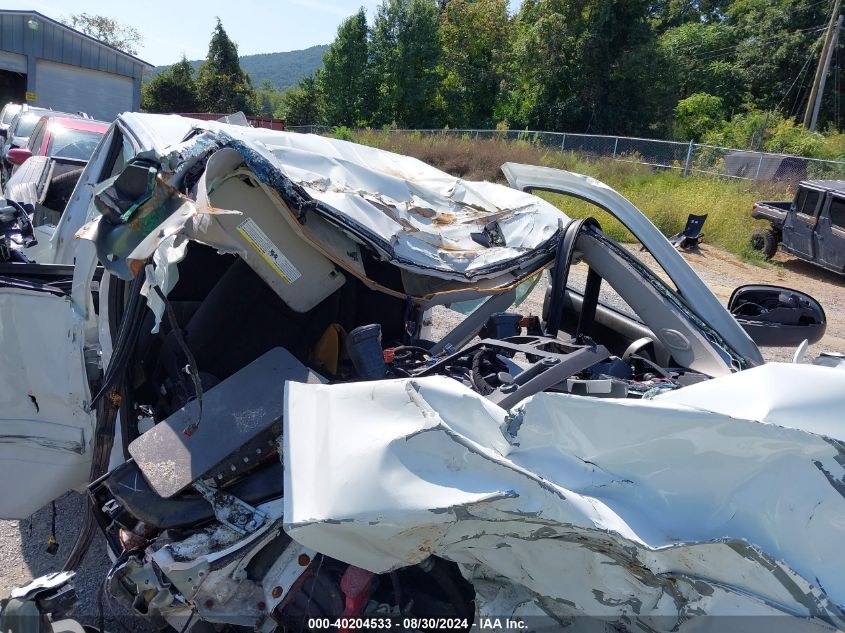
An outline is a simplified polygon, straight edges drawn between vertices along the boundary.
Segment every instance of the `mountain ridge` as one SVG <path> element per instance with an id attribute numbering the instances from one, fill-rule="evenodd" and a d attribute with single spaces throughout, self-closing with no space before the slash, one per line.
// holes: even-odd
<path id="1" fill-rule="evenodd" d="M 269 80 L 275 88 L 280 89 L 297 84 L 303 78 L 312 74 L 322 66 L 322 59 L 330 45 L 316 45 L 303 49 L 271 53 L 263 53 L 239 56 L 242 69 L 250 76 L 254 88 L 258 88 L 265 79 Z M 168 66 L 156 66 L 149 74 L 148 78 L 155 76 Z M 204 60 L 191 60 L 190 64 L 197 70 Z"/>

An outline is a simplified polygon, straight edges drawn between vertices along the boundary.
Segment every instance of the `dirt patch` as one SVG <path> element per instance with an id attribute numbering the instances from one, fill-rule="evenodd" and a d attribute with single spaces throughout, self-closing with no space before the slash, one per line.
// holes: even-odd
<path id="1" fill-rule="evenodd" d="M 814 357 L 823 351 L 834 351 L 845 352 L 845 278 L 783 253 L 778 253 L 772 263 L 762 266 L 747 262 L 731 254 L 703 243 L 698 251 L 681 253 L 719 299 L 726 303 L 735 287 L 746 284 L 759 283 L 783 286 L 807 293 L 820 302 L 826 314 L 828 323 L 825 335 L 819 343 L 811 346 L 808 355 Z M 762 350 L 767 360 L 790 361 L 793 350 L 785 348 L 768 348 Z"/>

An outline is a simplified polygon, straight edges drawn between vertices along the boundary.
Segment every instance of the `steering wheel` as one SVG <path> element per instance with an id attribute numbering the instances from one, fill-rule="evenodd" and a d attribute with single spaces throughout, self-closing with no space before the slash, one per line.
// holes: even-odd
<path id="1" fill-rule="evenodd" d="M 627 347 L 622 356 L 623 360 L 628 361 L 632 355 L 645 356 L 651 361 L 655 361 L 654 346 L 654 341 L 649 337 L 643 337 L 634 341 Z"/>

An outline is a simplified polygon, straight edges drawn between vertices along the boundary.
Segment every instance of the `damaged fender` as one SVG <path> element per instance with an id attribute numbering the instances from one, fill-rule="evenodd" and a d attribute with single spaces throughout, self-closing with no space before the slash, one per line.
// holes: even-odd
<path id="1" fill-rule="evenodd" d="M 456 562 L 476 588 L 479 615 L 503 617 L 521 613 L 546 614 L 559 623 L 581 615 L 660 630 L 686 630 L 694 615 L 789 615 L 789 630 L 843 627 L 845 555 L 840 545 L 845 537 L 845 454 L 839 440 L 816 432 L 834 430 L 832 412 L 842 410 L 845 374 L 824 368 L 769 365 L 706 382 L 710 401 L 719 402 L 718 393 L 734 394 L 733 380 L 756 381 L 756 390 L 767 394 L 766 405 L 742 409 L 749 420 L 706 409 L 706 396 L 696 397 L 694 387 L 651 400 L 594 399 L 563 394 L 539 393 L 509 413 L 451 379 L 437 377 L 339 385 L 287 384 L 284 442 L 286 531 L 301 544 L 378 574 L 420 562 L 432 554 Z M 780 390 L 778 378 L 795 381 L 800 371 L 827 372 L 819 389 L 806 374 L 802 389 Z M 823 396 L 827 419 L 807 427 L 808 418 L 794 414 Z M 781 426 L 785 414 L 792 428 Z"/>

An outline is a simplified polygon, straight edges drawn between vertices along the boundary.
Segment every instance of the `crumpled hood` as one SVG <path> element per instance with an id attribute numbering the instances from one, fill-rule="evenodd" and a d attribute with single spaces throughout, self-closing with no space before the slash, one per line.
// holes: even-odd
<path id="1" fill-rule="evenodd" d="M 807 431 L 797 412 L 818 397 L 836 400 L 839 413 L 845 403 L 845 373 L 829 368 L 799 367 L 796 373 L 776 365 L 767 373 L 756 368 L 710 382 L 731 394 L 733 381 L 769 379 L 768 386 L 758 381 L 754 394 L 767 394 L 759 419 L 740 419 L 709 410 L 690 387 L 651 401 L 600 399 L 542 392 L 508 413 L 455 381 L 442 377 L 324 386 L 287 383 L 284 441 L 286 531 L 302 544 L 349 563 L 380 573 L 418 562 L 433 554 L 456 562 L 475 586 L 481 616 L 545 614 L 560 623 L 575 616 L 601 617 L 620 624 L 623 630 L 702 630 L 692 615 L 794 615 L 813 619 L 789 623 L 788 631 L 824 622 L 841 629 L 845 590 L 843 539 L 845 535 L 845 459 L 841 442 Z M 810 378 L 821 373 L 835 391 L 826 397 Z M 803 390 L 781 391 L 782 380 L 796 380 L 803 369 Z M 775 425 L 791 412 L 792 429 Z M 715 619 L 711 630 L 724 630 L 725 618 Z M 693 406 L 684 403 L 688 388 Z"/>

